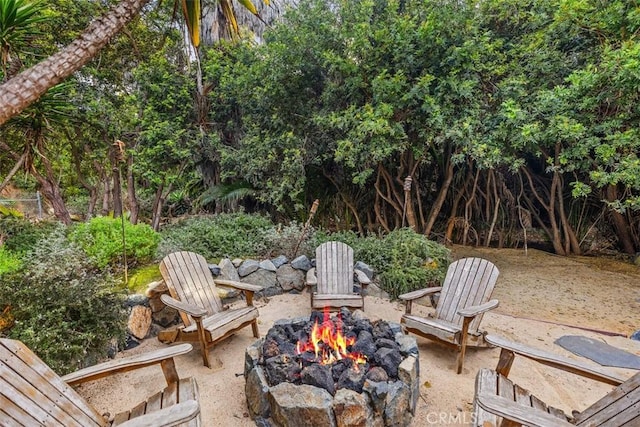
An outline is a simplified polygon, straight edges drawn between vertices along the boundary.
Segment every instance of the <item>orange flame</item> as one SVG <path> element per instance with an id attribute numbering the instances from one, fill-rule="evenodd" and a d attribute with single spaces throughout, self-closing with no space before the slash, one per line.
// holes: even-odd
<path id="1" fill-rule="evenodd" d="M 315 353 L 315 361 L 323 365 L 332 364 L 339 360 L 347 359 L 351 359 L 358 364 L 363 364 L 367 362 L 365 356 L 355 352 L 351 352 L 346 349 L 356 343 L 355 337 L 345 337 L 341 329 L 334 321 L 330 319 L 328 307 L 324 309 L 323 324 L 319 324 L 317 318 L 312 328 L 310 339 L 306 342 L 298 341 L 296 348 L 296 354 L 301 354 L 308 351 Z"/>

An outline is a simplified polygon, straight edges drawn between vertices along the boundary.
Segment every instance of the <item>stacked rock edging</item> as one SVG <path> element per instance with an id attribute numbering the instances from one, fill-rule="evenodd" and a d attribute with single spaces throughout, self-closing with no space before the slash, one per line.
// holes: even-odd
<path id="1" fill-rule="evenodd" d="M 262 260 L 235 258 L 237 259 L 224 258 L 217 264 L 209 264 L 209 268 L 215 279 L 239 281 L 261 286 L 264 289 L 256 294 L 256 298 L 268 297 L 285 293 L 302 293 L 306 286 L 306 274 L 315 264 L 315 260 L 311 260 L 303 254 L 290 261 L 286 256 L 282 255 L 275 258 Z M 138 345 L 141 340 L 158 335 L 158 331 L 175 325 L 181 321 L 178 311 L 165 305 L 160 298 L 162 294 L 169 294 L 168 289 L 163 280 L 149 283 L 145 295 L 131 295 L 127 300 L 126 304 L 129 314 L 126 349 L 132 348 Z M 219 297 L 227 304 L 241 297 L 240 291 L 224 286 L 217 286 Z M 388 295 L 373 282 L 366 288 L 367 295 L 388 298 Z M 354 266 L 365 273 L 369 279 L 373 281 L 375 274 L 372 268 L 359 260 Z M 359 288 L 356 277 L 354 279 L 354 287 Z"/>

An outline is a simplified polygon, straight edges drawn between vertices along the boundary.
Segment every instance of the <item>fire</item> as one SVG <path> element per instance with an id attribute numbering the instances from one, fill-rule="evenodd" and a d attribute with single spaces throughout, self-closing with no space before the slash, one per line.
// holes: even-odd
<path id="1" fill-rule="evenodd" d="M 315 361 L 323 365 L 332 364 L 339 360 L 350 359 L 358 364 L 362 364 L 366 363 L 366 358 L 362 355 L 358 353 L 349 351 L 348 348 L 357 342 L 355 337 L 346 337 L 343 333 L 342 328 L 333 321 L 330 317 L 328 308 L 325 308 L 322 325 L 318 323 L 317 318 L 311 330 L 311 336 L 307 342 L 298 341 L 296 348 L 296 354 L 301 354 L 307 352 L 313 352 L 315 355 Z"/>

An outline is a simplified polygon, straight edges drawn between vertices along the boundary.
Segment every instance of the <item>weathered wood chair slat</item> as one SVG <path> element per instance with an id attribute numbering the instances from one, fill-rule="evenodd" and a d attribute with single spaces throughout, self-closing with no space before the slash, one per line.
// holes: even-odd
<path id="1" fill-rule="evenodd" d="M 312 309 L 322 309 L 326 307 L 330 309 L 337 309 L 344 307 L 364 309 L 364 291 L 371 280 L 364 273 L 354 268 L 354 260 L 353 249 L 345 243 L 334 241 L 330 241 L 322 244 L 316 248 L 316 267 L 311 269 L 307 273 L 307 285 L 310 293 Z M 354 275 L 357 275 L 358 281 L 362 289 L 360 293 L 354 292 Z"/>
<path id="2" fill-rule="evenodd" d="M 167 305 L 176 309 L 180 312 L 183 324 L 179 329 L 161 331 L 158 336 L 159 340 L 166 343 L 178 341 L 200 343 L 204 366 L 211 367 L 208 352 L 211 346 L 247 326 L 251 326 L 254 337 L 259 337 L 257 321 L 259 314 L 257 308 L 253 306 L 253 296 L 255 292 L 262 290 L 261 286 L 229 280 L 215 280 L 204 257 L 194 252 L 180 251 L 168 255 L 160 262 L 160 271 L 171 295 L 164 295 L 160 298 Z M 244 292 L 247 305 L 241 308 L 225 310 L 217 291 L 217 285 L 231 286 Z"/>
<path id="3" fill-rule="evenodd" d="M 495 265 L 488 261 L 480 258 L 464 258 L 452 263 L 449 267 L 442 286 L 427 288 L 400 295 L 399 299 L 404 300 L 406 304 L 406 312 L 401 318 L 401 323 L 406 331 L 428 338 L 437 340 L 453 347 L 459 351 L 457 362 L 457 374 L 462 372 L 466 346 L 487 346 L 483 339 L 484 333 L 479 330 L 480 323 L 485 312 L 498 306 L 498 300 L 489 300 L 500 272 Z M 412 301 L 436 293 L 441 292 L 433 317 L 420 316 L 412 314 Z"/>
<path id="4" fill-rule="evenodd" d="M 108 362 L 102 366 L 90 367 L 61 378 L 21 342 L 9 339 L 0 339 L 0 426 L 45 426 L 78 427 L 122 425 L 126 427 L 148 425 L 162 426 L 167 425 L 198 426 L 199 420 L 198 390 L 195 380 L 191 378 L 180 380 L 180 384 L 184 383 L 185 393 L 180 399 L 174 399 L 173 405 L 159 406 L 150 406 L 143 402 L 132 410 L 117 416 L 110 420 L 101 415 L 69 385 L 101 378 L 114 373 L 127 371 L 139 367 L 161 364 L 166 371 L 165 375 L 170 387 L 175 389 L 178 384 L 175 380 L 178 376 L 173 365 L 164 364 L 167 360 L 191 350 L 190 344 L 148 353 L 147 358 L 143 355 L 135 357 L 136 362 L 128 363 L 126 359 Z M 151 412 L 159 414 L 160 422 L 157 417 L 148 418 Z M 173 367 L 173 372 L 169 372 L 168 365 Z"/>
<path id="5" fill-rule="evenodd" d="M 509 341 L 498 336 L 488 335 L 485 341 L 502 349 L 496 370 L 481 369 L 476 376 L 476 388 L 474 402 L 474 427 L 505 426 L 516 426 L 561 427 L 565 426 L 614 427 L 629 427 L 640 426 L 640 373 L 636 374 L 626 381 L 616 377 L 601 368 L 587 365 L 581 362 Z M 549 366 L 609 384 L 617 386 L 614 390 L 581 412 L 568 416 L 562 410 L 548 405 L 517 384 L 513 383 L 507 378 L 516 355 L 524 357 Z"/>

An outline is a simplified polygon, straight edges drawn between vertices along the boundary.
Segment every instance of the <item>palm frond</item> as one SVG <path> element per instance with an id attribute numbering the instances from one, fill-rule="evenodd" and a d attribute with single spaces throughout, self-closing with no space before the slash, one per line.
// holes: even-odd
<path id="1" fill-rule="evenodd" d="M 250 184 L 244 181 L 239 181 L 229 184 L 221 184 L 211 187 L 199 196 L 197 201 L 199 206 L 204 206 L 215 202 L 224 206 L 231 206 L 235 205 L 244 198 L 255 196 L 257 192 Z"/>
<path id="2" fill-rule="evenodd" d="M 194 47 L 198 47 L 200 43 L 200 33 L 201 11 L 201 5 L 200 0 L 182 0 L 182 6 L 183 12 L 190 37 L 192 43 Z"/>

